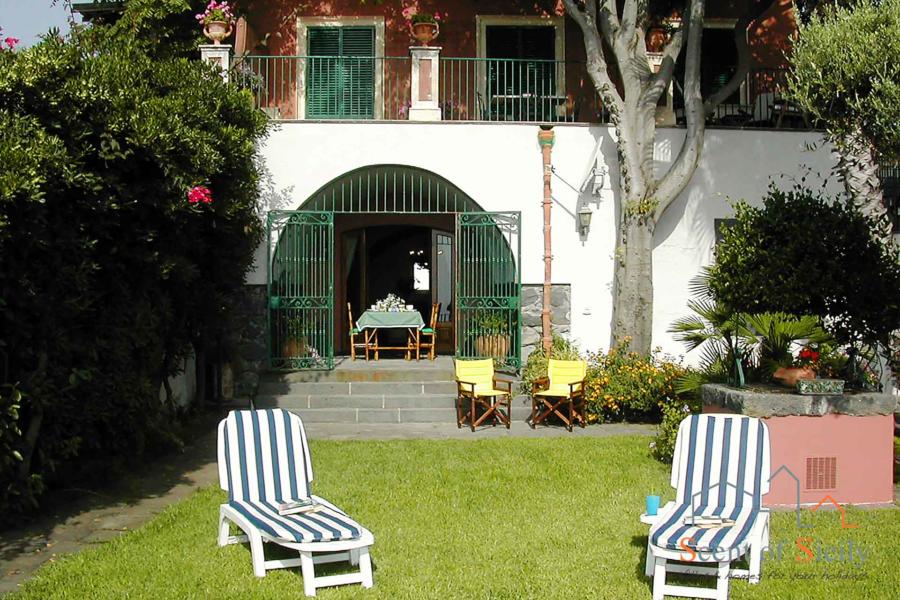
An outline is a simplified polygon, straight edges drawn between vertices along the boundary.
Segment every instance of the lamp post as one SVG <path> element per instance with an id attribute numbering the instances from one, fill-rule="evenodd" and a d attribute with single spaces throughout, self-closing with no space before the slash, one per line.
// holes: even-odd
<path id="1" fill-rule="evenodd" d="M 555 135 L 551 125 L 542 125 L 538 135 L 538 141 L 542 152 L 543 170 L 543 223 L 544 245 L 544 274 L 542 308 L 542 346 L 545 353 L 549 358 L 552 345 L 551 322 L 550 316 L 552 288 L 551 269 L 552 264 L 551 241 L 551 209 L 552 205 L 551 188 L 551 178 L 552 172 L 551 153 Z"/>

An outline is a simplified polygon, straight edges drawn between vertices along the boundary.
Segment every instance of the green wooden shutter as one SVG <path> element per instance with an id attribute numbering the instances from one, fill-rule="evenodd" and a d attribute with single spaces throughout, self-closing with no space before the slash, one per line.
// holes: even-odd
<path id="1" fill-rule="evenodd" d="M 308 31 L 308 56 L 306 94 L 306 117 L 315 119 L 374 118 L 375 92 L 374 27 L 310 27 Z"/>
<path id="2" fill-rule="evenodd" d="M 374 27 L 343 27 L 342 32 L 342 44 L 341 53 L 343 57 L 346 77 L 343 93 L 344 117 L 358 119 L 374 119 L 375 84 L 374 37 Z"/>
<path id="3" fill-rule="evenodd" d="M 306 86 L 306 117 L 312 119 L 339 118 L 340 73 L 338 67 L 338 58 L 340 54 L 340 29 L 335 27 L 316 27 L 308 29 L 308 56 Z"/>

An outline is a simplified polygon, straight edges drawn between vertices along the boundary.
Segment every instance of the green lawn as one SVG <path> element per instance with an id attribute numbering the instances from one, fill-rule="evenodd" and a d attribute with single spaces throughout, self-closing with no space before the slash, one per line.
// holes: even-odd
<path id="1" fill-rule="evenodd" d="M 374 533 L 375 586 L 371 591 L 355 586 L 319 590 L 321 598 L 447 599 L 452 598 L 650 598 L 650 586 L 642 574 L 647 527 L 637 522 L 645 494 L 656 491 L 671 499 L 667 468 L 647 456 L 647 437 L 507 439 L 471 441 L 315 442 L 312 447 L 317 492 L 345 509 Z M 274 571 L 261 580 L 253 577 L 248 548 L 237 545 L 219 549 L 215 544 L 217 507 L 225 495 L 217 489 L 206 489 L 169 509 L 147 525 L 116 540 L 46 566 L 16 598 L 302 598 L 302 581 L 297 571 Z M 765 562 L 762 583 L 754 587 L 737 580 L 732 583 L 732 599 L 886 598 L 900 589 L 897 554 L 900 549 L 900 511 L 850 510 L 850 518 L 860 528 L 842 531 L 836 512 L 806 516 L 815 527 L 797 533 L 792 512 L 774 515 L 773 544 L 783 544 L 783 559 Z M 857 566 L 824 561 L 850 542 L 866 556 Z M 796 559 L 808 557 L 794 545 L 798 535 L 809 537 L 817 560 L 806 563 Z"/>

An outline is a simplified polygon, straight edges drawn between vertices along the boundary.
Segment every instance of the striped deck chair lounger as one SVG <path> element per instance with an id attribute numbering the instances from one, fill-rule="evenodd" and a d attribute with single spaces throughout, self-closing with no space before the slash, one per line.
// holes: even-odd
<path id="1" fill-rule="evenodd" d="M 769 490 L 770 466 L 770 447 L 767 427 L 761 420 L 744 416 L 703 414 L 690 416 L 681 422 L 677 436 L 670 484 L 676 489 L 676 500 L 667 504 L 649 531 L 646 574 L 653 577 L 653 600 L 662 600 L 666 595 L 727 600 L 730 577 L 746 578 L 751 583 L 759 583 L 762 555 L 769 542 L 769 513 L 762 506 L 762 498 Z M 712 589 L 665 584 L 667 572 L 717 576 L 716 587 Z M 730 562 L 746 556 L 749 561 L 749 569 L 733 569 Z"/>
<path id="2" fill-rule="evenodd" d="M 269 569 L 301 566 L 305 595 L 316 596 L 316 588 L 360 582 L 366 589 L 373 585 L 369 548 L 374 542 L 373 535 L 332 504 L 311 494 L 312 469 L 306 435 L 301 419 L 296 415 L 281 409 L 232 411 L 218 426 L 218 464 L 220 485 L 228 494 L 228 502 L 220 506 L 218 542 L 220 546 L 249 541 L 254 574 L 262 578 Z M 278 504 L 310 498 L 322 505 L 317 512 L 286 515 L 279 514 Z M 358 566 L 358 572 L 315 577 L 315 564 L 344 561 Z M 264 548 L 265 541 L 299 551 L 300 557 L 265 561 Z M 230 536 L 230 523 L 235 524 L 246 535 Z"/>

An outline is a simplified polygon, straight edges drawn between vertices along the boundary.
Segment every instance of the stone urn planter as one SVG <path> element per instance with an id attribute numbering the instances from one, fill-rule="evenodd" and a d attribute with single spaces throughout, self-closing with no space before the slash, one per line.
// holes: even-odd
<path id="1" fill-rule="evenodd" d="M 805 366 L 803 367 L 781 367 L 773 373 L 773 377 L 782 385 L 786 387 L 793 388 L 797 387 L 797 381 L 801 379 L 816 379 L 816 373 L 811 367 Z"/>
<path id="2" fill-rule="evenodd" d="M 220 45 L 223 40 L 231 35 L 232 31 L 232 27 L 231 23 L 220 21 L 211 21 L 204 24 L 203 34 L 216 45 Z"/>
<path id="3" fill-rule="evenodd" d="M 411 36 L 423 46 L 428 46 L 430 42 L 437 38 L 439 34 L 439 25 L 435 22 L 420 22 L 411 25 Z"/>

